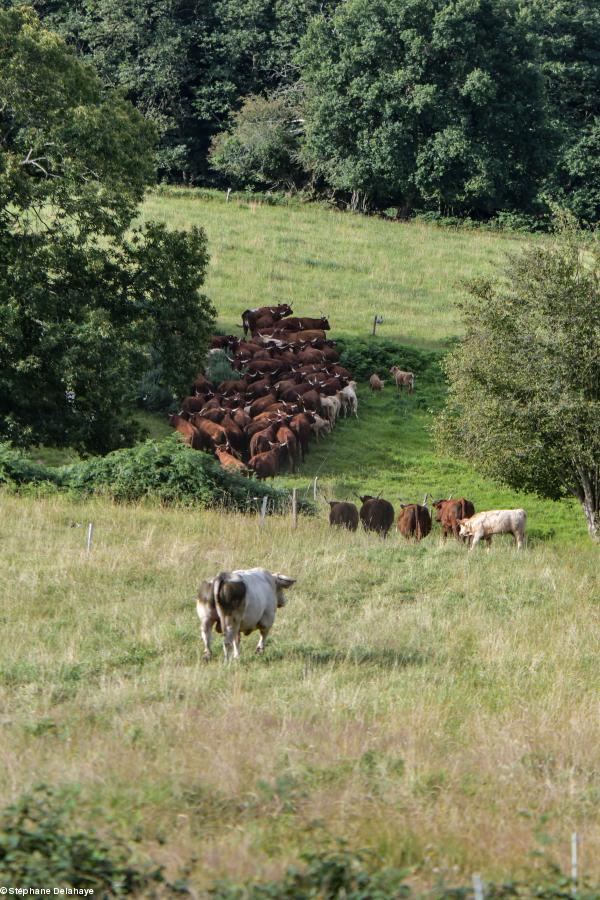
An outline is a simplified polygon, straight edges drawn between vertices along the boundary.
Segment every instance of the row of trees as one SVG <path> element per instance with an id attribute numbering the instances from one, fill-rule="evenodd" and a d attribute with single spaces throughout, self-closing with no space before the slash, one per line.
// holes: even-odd
<path id="1" fill-rule="evenodd" d="M 120 87 L 160 132 L 159 170 L 167 178 L 258 187 L 305 187 L 333 193 L 359 208 L 397 207 L 403 215 L 419 209 L 486 217 L 502 209 L 544 213 L 550 198 L 566 205 L 583 221 L 600 219 L 600 7 L 595 0 L 344 0 L 55 0 L 32 0 L 42 15 L 95 65 L 104 83 Z"/>

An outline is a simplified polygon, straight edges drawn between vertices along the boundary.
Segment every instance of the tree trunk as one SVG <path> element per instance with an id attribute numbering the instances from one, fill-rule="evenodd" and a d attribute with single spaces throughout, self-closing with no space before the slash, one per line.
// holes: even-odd
<path id="1" fill-rule="evenodd" d="M 589 535 L 594 540 L 600 542 L 600 488 L 597 475 L 587 472 L 581 474 L 581 487 L 578 493 L 578 497 L 581 503 L 586 520 Z"/>

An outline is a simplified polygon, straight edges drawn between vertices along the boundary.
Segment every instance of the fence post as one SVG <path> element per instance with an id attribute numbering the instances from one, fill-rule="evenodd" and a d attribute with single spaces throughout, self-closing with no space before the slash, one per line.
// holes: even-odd
<path id="1" fill-rule="evenodd" d="M 87 535 L 86 548 L 86 552 L 89 554 L 91 550 L 93 533 L 93 529 L 94 527 L 92 522 L 88 523 Z"/>
<path id="2" fill-rule="evenodd" d="M 317 488 L 318 476 L 316 476 L 314 480 L 313 487 L 313 499 L 316 503 L 317 499 Z"/>
<path id="3" fill-rule="evenodd" d="M 572 832 L 571 837 L 571 876 L 572 884 L 571 893 L 573 897 L 577 897 L 578 877 L 578 845 L 579 841 L 577 832 Z"/>
<path id="4" fill-rule="evenodd" d="M 228 188 L 227 191 L 226 198 L 226 202 L 229 202 L 232 188 Z"/>
<path id="5" fill-rule="evenodd" d="M 475 900 L 485 900 L 483 884 L 482 879 L 480 874 L 473 874 L 472 879 L 474 895 Z"/>
<path id="6" fill-rule="evenodd" d="M 261 527 L 264 525 L 267 509 L 268 497 L 266 494 L 263 498 L 260 515 L 260 521 L 259 523 Z"/>
<path id="7" fill-rule="evenodd" d="M 297 489 L 293 487 L 292 496 L 292 527 L 295 529 L 297 526 Z"/>

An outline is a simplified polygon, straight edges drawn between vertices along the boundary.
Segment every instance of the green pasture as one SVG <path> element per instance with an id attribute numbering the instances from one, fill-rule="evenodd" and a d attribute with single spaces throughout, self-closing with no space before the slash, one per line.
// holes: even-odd
<path id="1" fill-rule="evenodd" d="M 197 196 L 185 190 L 170 192 L 168 196 L 149 195 L 143 208 L 143 217 L 163 220 L 172 227 L 202 226 L 207 231 L 211 261 L 206 289 L 218 309 L 220 329 L 240 335 L 240 312 L 247 308 L 283 302 L 291 303 L 297 315 L 318 316 L 321 311 L 330 317 L 332 327 L 338 334 L 369 335 L 375 313 L 385 317 L 377 332 L 384 337 L 428 347 L 443 346 L 461 331 L 460 317 L 454 303 L 461 295 L 460 283 L 465 279 L 492 271 L 506 250 L 516 249 L 518 242 L 514 237 L 477 230 L 449 230 L 423 224 L 409 224 L 345 213 L 319 205 L 271 206 L 250 200 L 225 201 L 223 194 Z"/>

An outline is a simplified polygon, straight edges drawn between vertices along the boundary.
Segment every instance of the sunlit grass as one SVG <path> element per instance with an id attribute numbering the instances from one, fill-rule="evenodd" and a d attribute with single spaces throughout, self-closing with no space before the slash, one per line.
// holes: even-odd
<path id="1" fill-rule="evenodd" d="M 482 231 L 455 231 L 422 224 L 406 224 L 330 210 L 320 205 L 298 205 L 288 208 L 238 200 L 226 203 L 223 197 L 206 200 L 181 192 L 173 196 L 150 195 L 143 206 L 143 217 L 160 219 L 173 227 L 203 226 L 208 234 L 211 263 L 205 288 L 217 306 L 221 327 L 239 334 L 240 313 L 244 308 L 283 302 L 291 302 L 297 315 L 327 314 L 338 334 L 369 335 L 375 314 L 383 314 L 384 322 L 377 331 L 383 336 L 425 346 L 442 345 L 462 330 L 455 303 L 465 279 L 491 271 L 507 251 L 519 246 L 515 238 Z"/>
<path id="2" fill-rule="evenodd" d="M 585 842 L 585 872 L 600 877 L 600 825 L 598 813 L 599 667 L 597 642 L 600 590 L 596 548 L 537 544 L 519 555 L 507 540 L 471 557 L 457 542 L 407 545 L 395 533 L 386 543 L 373 536 L 329 530 L 323 513 L 292 531 L 289 519 L 270 519 L 261 531 L 255 519 L 215 513 L 72 503 L 61 497 L 38 501 L 0 496 L 0 542 L 4 579 L 0 632 L 3 650 L 0 665 L 0 787 L 7 801 L 38 782 L 80 785 L 79 818 L 140 836 L 140 849 L 165 862 L 172 873 L 191 861 L 193 883 L 200 886 L 223 874 L 235 878 L 275 874 L 309 844 L 321 845 L 325 832 L 377 850 L 387 864 L 414 866 L 413 880 L 430 884 L 439 871 L 464 882 L 475 869 L 495 877 L 540 863 L 530 853 L 540 847 L 565 864 L 570 830 L 579 830 Z M 203 665 L 193 598 L 198 580 L 223 568 L 261 564 L 298 578 L 278 616 L 264 659 L 254 657 L 255 636 L 243 639 L 241 664 L 228 667 L 219 658 Z M 85 554 L 85 524 L 95 522 L 93 552 Z"/>

